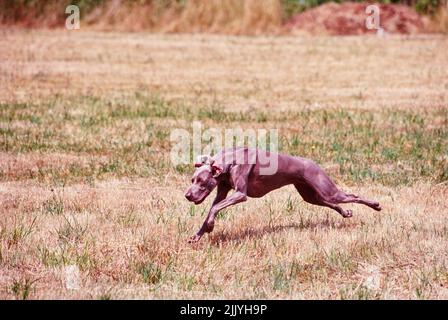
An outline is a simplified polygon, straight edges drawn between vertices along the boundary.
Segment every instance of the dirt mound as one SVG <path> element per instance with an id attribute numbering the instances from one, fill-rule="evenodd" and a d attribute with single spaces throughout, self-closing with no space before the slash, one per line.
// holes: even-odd
<path id="1" fill-rule="evenodd" d="M 306 31 L 312 34 L 351 35 L 373 33 L 377 30 L 370 30 L 366 28 L 365 21 L 368 16 L 365 11 L 367 6 L 372 3 L 355 3 L 347 2 L 342 4 L 332 3 L 328 3 L 296 15 L 287 23 L 285 27 L 287 32 L 302 31 Z M 410 34 L 423 32 L 427 24 L 426 19 L 418 14 L 411 8 L 405 5 L 385 4 L 376 4 L 380 10 L 380 26 L 385 32 L 392 33 Z"/>

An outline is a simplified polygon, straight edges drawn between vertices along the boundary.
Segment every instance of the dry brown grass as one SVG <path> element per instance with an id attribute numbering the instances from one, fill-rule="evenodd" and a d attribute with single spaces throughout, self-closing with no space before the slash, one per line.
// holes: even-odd
<path id="1" fill-rule="evenodd" d="M 353 205 L 356 215 L 353 219 L 345 220 L 328 210 L 304 204 L 292 188 L 285 188 L 263 199 L 254 200 L 229 210 L 219 221 L 215 232 L 196 246 L 187 245 L 186 240 L 202 222 L 204 211 L 209 202 L 197 208 L 186 203 L 181 191 L 186 182 L 174 176 L 165 186 L 159 186 L 151 181 L 107 181 L 91 187 L 80 185 L 53 189 L 32 183 L 3 183 L 1 193 L 3 217 L 1 224 L 2 243 L 1 296 L 8 299 L 15 296 L 11 289 L 15 281 L 36 280 L 30 292 L 31 298 L 157 298 L 281 298 L 308 299 L 361 298 L 400 299 L 417 298 L 446 299 L 448 295 L 447 259 L 448 227 L 446 219 L 448 187 L 423 184 L 393 189 L 378 186 L 360 187 L 354 191 L 379 200 L 385 209 L 381 214 Z M 81 270 L 81 290 L 65 289 L 64 266 L 77 264 Z M 151 266 L 155 270 L 149 275 L 141 274 L 141 266 Z M 61 203 L 61 212 L 57 214 L 50 210 L 55 203 Z M 79 227 L 68 227 L 67 219 L 75 220 Z M 31 231 L 24 236 L 21 228 Z"/>
<path id="2" fill-rule="evenodd" d="M 319 38 L 297 37 L 240 37 L 195 35 L 191 36 L 51 31 L 22 32 L 13 30 L 1 30 L 0 45 L 0 64 L 2 79 L 1 101 L 28 101 L 51 96 L 57 93 L 95 95 L 113 97 L 137 91 L 160 95 L 168 99 L 188 100 L 199 105 L 220 104 L 231 110 L 271 110 L 282 111 L 294 108 L 321 108 L 337 106 L 369 109 L 431 107 L 444 105 L 448 97 L 446 70 L 448 38 L 440 36 L 418 36 L 406 37 L 392 36 L 381 39 L 374 37 L 325 37 Z"/>
<path id="3" fill-rule="evenodd" d="M 276 0 L 248 0 L 244 1 L 232 0 L 223 0 L 225 1 L 214 0 L 205 2 L 198 0 L 193 1 L 188 1 L 179 18 L 166 26 L 161 27 L 163 31 L 174 32 L 204 32 L 228 34 L 253 34 L 278 32 L 282 22 L 282 10 L 280 1 Z"/>
<path id="4" fill-rule="evenodd" d="M 0 298 L 202 298 L 437 299 L 448 298 L 448 245 L 447 126 L 447 38 L 437 36 L 373 38 L 344 37 L 330 38 L 188 36 L 111 33 L 7 30 L 0 36 L 0 107 Z M 343 188 L 380 201 L 384 209 L 381 214 L 353 204 L 354 218 L 344 220 L 331 210 L 306 204 L 292 187 L 278 190 L 266 197 L 232 207 L 219 217 L 214 233 L 193 247 L 185 242 L 200 225 L 212 199 L 195 208 L 182 197 L 193 168 L 171 168 L 167 160 L 170 148 L 167 134 L 172 127 L 187 127 L 195 117 L 209 126 L 279 127 L 286 142 L 283 150 L 319 160 Z M 66 289 L 65 267 L 77 264 L 81 275 L 80 290 Z"/>
<path id="5" fill-rule="evenodd" d="M 431 22 L 432 22 L 429 29 L 433 32 L 438 32 L 446 34 L 448 34 L 448 4 L 447 2 L 446 6 L 440 7 L 434 16 Z"/>
<path id="6" fill-rule="evenodd" d="M 80 7 L 83 27 L 105 31 L 126 31 L 177 32 L 187 33 L 204 32 L 226 34 L 240 34 L 253 35 L 263 33 L 280 33 L 283 15 L 281 0 L 225 0 L 151 1 L 140 1 L 136 2 L 117 0 L 111 0 L 98 5 L 81 3 Z M 39 28 L 63 28 L 66 18 L 65 9 L 69 1 L 61 0 L 54 0 L 44 4 L 37 2 L 32 3 L 0 4 L 0 24 Z"/>

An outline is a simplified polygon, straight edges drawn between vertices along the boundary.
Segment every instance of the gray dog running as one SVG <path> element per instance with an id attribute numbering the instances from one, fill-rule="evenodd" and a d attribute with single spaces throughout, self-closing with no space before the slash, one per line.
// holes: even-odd
<path id="1" fill-rule="evenodd" d="M 197 167 L 192 179 L 192 183 L 184 196 L 190 201 L 200 205 L 216 186 L 217 193 L 210 210 L 201 228 L 189 241 L 198 242 L 205 232 L 209 233 L 213 231 L 215 217 L 219 211 L 229 206 L 246 201 L 247 197 L 258 198 L 274 190 L 287 185 L 293 184 L 299 193 L 306 202 L 316 205 L 328 207 L 335 210 L 345 218 L 352 217 L 352 211 L 344 209 L 337 204 L 344 203 L 359 203 L 370 207 L 375 210 L 380 211 L 381 207 L 378 202 L 367 200 L 353 194 L 347 194 L 339 189 L 323 170 L 315 163 L 308 159 L 273 153 L 257 149 L 239 148 L 223 149 L 213 157 L 207 156 L 202 156 L 200 161 L 194 165 Z M 271 174 L 263 174 L 264 163 L 259 159 L 266 159 L 275 160 L 276 170 Z M 226 197 L 231 189 L 236 190 L 231 196 Z"/>

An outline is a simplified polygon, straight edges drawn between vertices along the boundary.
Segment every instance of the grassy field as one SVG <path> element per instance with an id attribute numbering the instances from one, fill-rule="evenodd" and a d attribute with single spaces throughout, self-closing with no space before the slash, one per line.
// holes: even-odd
<path id="1" fill-rule="evenodd" d="M 0 30 L 0 299 L 82 298 L 87 299 L 149 298 L 424 299 L 448 299 L 448 73 L 448 38 L 439 36 L 392 37 L 242 37 L 46 31 L 22 31 Z M 171 130 L 176 127 L 191 130 L 191 121 L 200 120 L 205 127 L 279 128 L 280 151 L 315 159 L 343 189 L 379 201 L 384 209 L 379 213 L 359 205 L 345 205 L 355 211 L 352 219 L 344 219 L 329 209 L 306 204 L 290 186 L 223 211 L 213 233 L 192 246 L 186 241 L 201 225 L 212 199 L 196 207 L 185 200 L 184 193 L 189 184 L 193 166 L 172 166 L 169 160 Z M 67 289 L 67 267 L 76 265 L 80 272 L 79 289 Z"/>

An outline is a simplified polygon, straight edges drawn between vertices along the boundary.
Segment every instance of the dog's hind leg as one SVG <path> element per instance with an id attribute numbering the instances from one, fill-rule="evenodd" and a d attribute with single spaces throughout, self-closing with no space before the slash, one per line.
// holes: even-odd
<path id="1" fill-rule="evenodd" d="M 327 199 L 320 195 L 310 186 L 304 183 L 298 183 L 294 184 L 296 189 L 304 200 L 305 201 L 311 204 L 328 207 L 338 212 L 342 217 L 347 218 L 352 217 L 352 210 L 345 210 L 336 203 L 329 198 Z"/>
<path id="2" fill-rule="evenodd" d="M 353 194 L 347 194 L 340 190 L 334 198 L 334 200 L 338 203 L 356 203 L 365 205 L 377 211 L 381 211 L 381 207 L 378 202 L 362 198 L 357 195 Z"/>
<path id="3" fill-rule="evenodd" d="M 358 203 L 366 205 L 377 211 L 382 210 L 378 202 L 373 201 L 361 198 L 353 194 L 347 194 L 339 189 L 331 179 L 321 168 L 316 165 L 312 165 L 308 167 L 307 174 L 305 175 L 303 180 L 298 180 L 295 184 L 295 186 L 305 201 L 317 205 L 326 206 L 335 210 L 344 217 L 352 217 L 352 211 L 343 209 L 337 204 L 346 203 Z"/>

